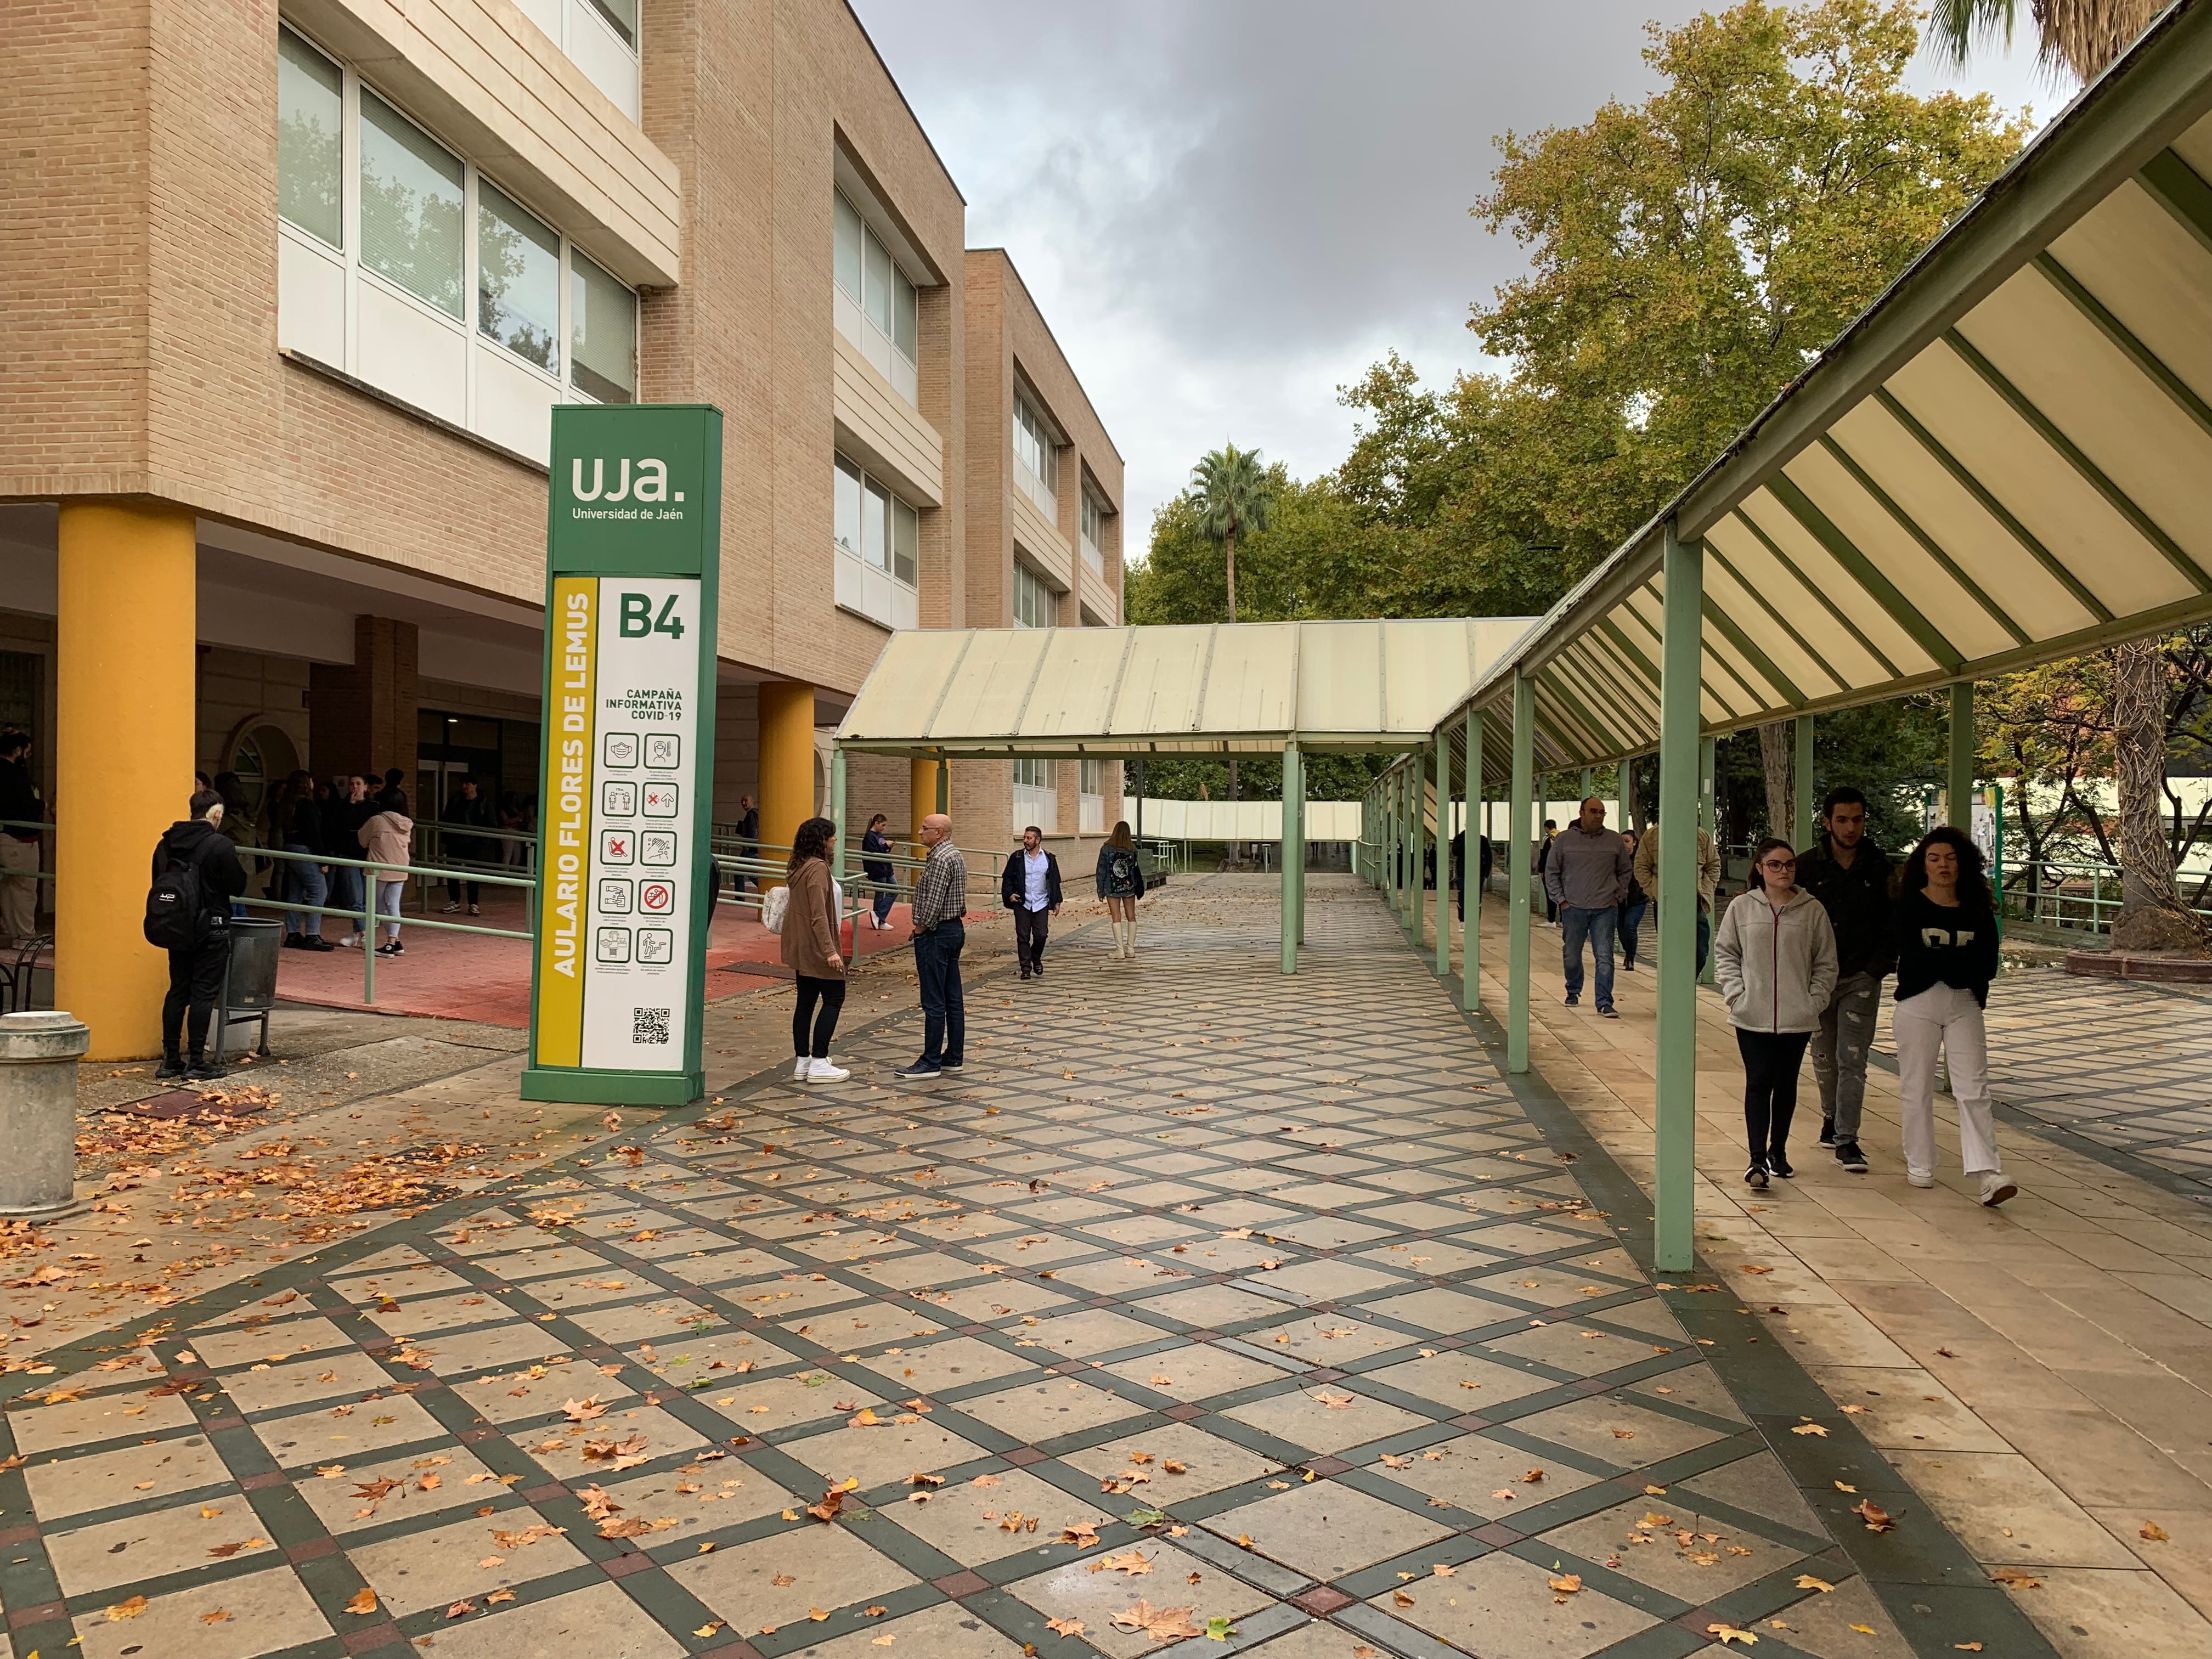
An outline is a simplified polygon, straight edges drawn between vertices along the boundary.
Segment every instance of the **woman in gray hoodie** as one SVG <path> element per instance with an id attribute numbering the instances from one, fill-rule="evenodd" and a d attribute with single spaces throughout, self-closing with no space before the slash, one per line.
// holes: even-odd
<path id="1" fill-rule="evenodd" d="M 1825 907 L 1795 884 L 1796 858 L 1789 842 L 1769 837 L 1759 842 L 1753 854 L 1751 888 L 1731 902 L 1723 916 L 1715 948 L 1716 975 L 1735 1030 L 1747 1074 L 1745 1111 L 1750 1160 L 1744 1179 L 1753 1188 L 1765 1189 L 1771 1176 L 1791 1176 L 1785 1148 L 1803 1056 L 1838 978 L 1838 961 L 1832 927 Z"/>

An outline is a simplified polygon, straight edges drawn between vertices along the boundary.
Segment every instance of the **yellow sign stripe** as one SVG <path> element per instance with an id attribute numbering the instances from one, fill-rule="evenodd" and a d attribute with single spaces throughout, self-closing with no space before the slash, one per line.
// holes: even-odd
<path id="1" fill-rule="evenodd" d="M 581 1060 L 592 854 L 591 830 L 595 755 L 594 685 L 599 583 L 596 577 L 570 576 L 555 579 L 547 648 L 551 663 L 549 703 L 545 710 L 546 763 L 542 787 L 547 791 L 540 872 L 540 957 L 537 976 L 536 1061 L 541 1066 L 579 1066 Z"/>

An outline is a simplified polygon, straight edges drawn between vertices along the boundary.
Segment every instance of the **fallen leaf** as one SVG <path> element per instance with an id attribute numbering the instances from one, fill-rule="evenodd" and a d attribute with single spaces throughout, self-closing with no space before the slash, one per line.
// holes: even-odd
<path id="1" fill-rule="evenodd" d="M 1816 1424 L 1808 1423 L 1792 1426 L 1791 1433 L 1802 1436 L 1827 1437 L 1828 1431 L 1825 1426 Z"/>
<path id="2" fill-rule="evenodd" d="M 2139 1536 L 2148 1541 L 2160 1542 L 2170 1541 L 2168 1534 L 2155 1522 L 2145 1521 L 2139 1530 Z"/>
<path id="3" fill-rule="evenodd" d="M 136 1595 L 119 1603 L 108 1607 L 106 1611 L 109 1621 L 119 1621 L 138 1616 L 144 1611 L 148 1604 L 147 1598 L 143 1595 Z"/>
<path id="4" fill-rule="evenodd" d="M 1140 1632 L 1158 1641 L 1169 1642 L 1204 1635 L 1202 1631 L 1189 1622 L 1192 1606 L 1158 1609 L 1141 1599 L 1131 1607 L 1114 1616 L 1111 1622 L 1115 1627 Z"/>
<path id="5" fill-rule="evenodd" d="M 1990 1574 L 1992 1581 L 2016 1589 L 2030 1589 L 2042 1587 L 2042 1580 L 2018 1568 L 2008 1565 L 1998 1568 Z"/>
<path id="6" fill-rule="evenodd" d="M 1809 1574 L 1800 1574 L 1796 1580 L 1796 1587 L 1825 1593 L 1832 1591 L 1835 1588 L 1833 1584 Z"/>
<path id="7" fill-rule="evenodd" d="M 1849 1627 L 1856 1632 L 1869 1635 L 1878 1634 L 1874 1626 L 1853 1622 Z"/>
<path id="8" fill-rule="evenodd" d="M 503 1587 L 487 1595 L 485 1600 L 487 1606 L 512 1601 L 515 1599 L 514 1593 L 511 1589 Z"/>
<path id="9" fill-rule="evenodd" d="M 1731 1643 L 1740 1643 L 1746 1645 L 1756 1644 L 1759 1639 L 1756 1635 L 1747 1630 L 1717 1623 L 1707 1626 L 1708 1633 L 1716 1636 L 1723 1647 Z"/>
<path id="10" fill-rule="evenodd" d="M 1063 1638 L 1084 1633 L 1085 1626 L 1080 1620 L 1054 1618 L 1047 1620 L 1047 1627 Z"/>
<path id="11" fill-rule="evenodd" d="M 449 1605 L 446 1615 L 449 1620 L 460 1618 L 476 1610 L 472 1600 L 461 1599 Z"/>
<path id="12" fill-rule="evenodd" d="M 224 1610 L 218 1608 L 200 1615 L 200 1623 L 212 1625 L 229 1620 L 233 1615 Z"/>
<path id="13" fill-rule="evenodd" d="M 597 1419 L 604 1414 L 607 1407 L 599 1401 L 596 1395 L 582 1401 L 570 1400 L 564 1402 L 562 1409 L 571 1421 L 580 1423 Z"/>
<path id="14" fill-rule="evenodd" d="M 363 1588 L 354 1595 L 344 1605 L 343 1611 L 360 1617 L 373 1614 L 378 1610 L 377 1595 L 372 1589 Z"/>
<path id="15" fill-rule="evenodd" d="M 1561 1577 L 1547 1579 L 1548 1585 L 1555 1592 L 1563 1596 L 1579 1593 L 1583 1588 L 1583 1582 L 1579 1575 L 1567 1574 Z"/>
<path id="16" fill-rule="evenodd" d="M 1868 1530 L 1878 1533 L 1893 1529 L 1893 1518 L 1882 1508 L 1869 1498 L 1850 1508 L 1852 1512 L 1861 1516 Z"/>

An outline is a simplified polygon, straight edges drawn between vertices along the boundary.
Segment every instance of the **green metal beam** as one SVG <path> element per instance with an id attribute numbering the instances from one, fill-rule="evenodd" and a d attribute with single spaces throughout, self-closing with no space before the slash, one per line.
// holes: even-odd
<path id="1" fill-rule="evenodd" d="M 1702 547 L 1679 540 L 1671 520 L 1667 527 L 1663 568 L 1668 619 L 1660 763 L 1660 819 L 1656 1093 L 1655 1262 L 1661 1272 L 1686 1272 L 1692 1264 L 1696 1114 L 1696 963 L 1697 786 L 1701 709 L 1697 692 L 1703 634 L 1694 623 L 1702 609 Z"/>
<path id="2" fill-rule="evenodd" d="M 1507 1070 L 1513 1074 L 1528 1071 L 1531 865 L 1538 829 L 1534 818 L 1534 742 L 1535 714 L 1533 683 L 1524 675 L 1514 676 L 1510 823 L 1505 855 L 1509 861 L 1510 905 L 1508 969 Z"/>
<path id="3" fill-rule="evenodd" d="M 1876 402 L 1984 508 L 2040 567 L 2100 622 L 2112 621 L 2114 613 L 2000 501 L 1965 464 L 1960 461 L 1885 387 L 1875 393 Z"/>
<path id="4" fill-rule="evenodd" d="M 2151 194 L 2182 228 L 2192 235 L 2208 252 L 2212 252 L 2212 187 L 2184 158 L 2169 148 L 2156 155 L 2141 168 L 2138 177 Z"/>
<path id="5" fill-rule="evenodd" d="M 1820 444 L 1955 583 L 2021 646 L 2029 644 L 2033 636 L 1949 555 L 1857 462 L 1831 434 L 1823 434 Z"/>
<path id="6" fill-rule="evenodd" d="M 1954 671 L 1966 659 L 1917 606 L 1906 598 L 1792 478 L 1778 472 L 1768 480 L 1765 489 L 1824 547 L 1868 596 L 1936 663 Z"/>
<path id="7" fill-rule="evenodd" d="M 1954 327 L 1945 331 L 1944 341 L 2051 447 L 2126 521 L 2201 592 L 2212 592 L 2212 579 L 2127 493 L 2116 483 L 2032 401 Z"/>
<path id="8" fill-rule="evenodd" d="M 1450 976 L 1451 954 L 1449 850 L 1451 835 L 1451 763 L 1449 736 L 1446 727 L 1437 727 L 1435 743 L 1437 772 L 1436 811 L 1437 882 L 1434 915 L 1436 939 L 1436 970 L 1440 978 Z"/>
<path id="9" fill-rule="evenodd" d="M 1718 845 L 1716 792 L 1717 738 L 1707 735 L 1699 739 L 1698 769 L 1698 811 L 1699 828 Z M 1710 950 L 1698 982 L 1710 986 L 1715 982 L 1715 964 Z M 1712 926 L 1717 929 L 1719 917 L 1712 917 Z M 1702 561 L 1699 575 L 1702 592 Z"/>
<path id="10" fill-rule="evenodd" d="M 1814 780 L 1814 717 L 1804 714 L 1794 721 L 1795 762 L 1793 769 L 1794 845 L 1801 851 L 1814 845 L 1817 796 Z"/>
<path id="11" fill-rule="evenodd" d="M 1972 798 L 1976 767 L 1977 747 L 1974 708 L 1974 682 L 1963 679 L 1951 685 L 1949 699 L 1948 776 L 1946 822 L 1972 833 Z"/>
<path id="12" fill-rule="evenodd" d="M 1466 713 L 1466 764 L 1468 808 L 1460 872 L 1464 908 L 1462 978 L 1462 1006 L 1470 1012 L 1480 1008 L 1481 887 L 1480 849 L 1482 830 L 1484 719 L 1480 710 L 1470 705 Z"/>
<path id="13" fill-rule="evenodd" d="M 1808 700 L 1796 684 L 1778 667 L 1724 611 L 1709 595 L 1704 601 L 1705 618 L 1750 662 L 1753 669 L 1776 690 L 1781 693 L 1784 702 L 1792 706 L 1801 706 Z"/>
<path id="14" fill-rule="evenodd" d="M 1297 951 L 1301 938 L 1304 879 L 1304 787 L 1302 756 L 1296 740 L 1286 743 L 1283 750 L 1281 972 L 1294 975 L 1297 969 Z"/>
<path id="15" fill-rule="evenodd" d="M 1777 608 L 1759 588 L 1747 580 L 1729 561 L 1721 547 L 1709 540 L 1705 544 L 1707 568 L 1717 566 L 1762 610 L 1776 626 L 1787 635 L 1840 693 L 1848 694 L 1852 688 L 1829 664 L 1825 653 L 1816 649 Z"/>

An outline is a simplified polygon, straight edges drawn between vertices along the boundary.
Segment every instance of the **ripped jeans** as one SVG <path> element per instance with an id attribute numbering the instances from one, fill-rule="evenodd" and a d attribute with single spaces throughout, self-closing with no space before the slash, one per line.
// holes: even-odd
<path id="1" fill-rule="evenodd" d="M 1881 977 L 1863 971 L 1840 978 L 1809 1045 L 1824 1119 L 1833 1124 L 1834 1138 L 1838 1143 L 1856 1140 L 1860 1132 L 1869 1054 L 1876 1025 L 1881 991 Z"/>

